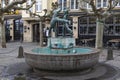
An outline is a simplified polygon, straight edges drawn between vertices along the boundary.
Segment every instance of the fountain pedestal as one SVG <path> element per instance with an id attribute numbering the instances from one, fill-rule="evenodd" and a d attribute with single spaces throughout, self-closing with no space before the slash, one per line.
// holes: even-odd
<path id="1" fill-rule="evenodd" d="M 47 42 L 48 45 L 46 46 L 53 48 L 69 48 L 75 46 L 75 38 L 67 37 L 58 37 L 56 38 L 48 38 L 48 44 Z"/>

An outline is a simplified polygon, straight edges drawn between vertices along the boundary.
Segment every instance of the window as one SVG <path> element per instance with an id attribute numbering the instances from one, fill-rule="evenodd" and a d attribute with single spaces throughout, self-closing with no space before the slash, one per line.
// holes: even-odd
<path id="1" fill-rule="evenodd" d="M 70 0 L 70 9 L 78 9 L 78 0 Z"/>
<path id="2" fill-rule="evenodd" d="M 66 36 L 70 36 L 70 34 L 68 30 L 67 30 L 65 26 L 64 28 L 64 23 L 63 22 L 59 22 L 58 20 L 57 27 L 58 25 L 57 30 L 57 36 L 63 36 L 63 32 L 65 35 Z M 71 25 L 70 23 L 69 27 L 72 31 L 73 30 L 72 27 L 73 27 L 72 24 L 73 26 L 72 21 L 73 23 L 72 18 L 69 17 L 69 20 L 71 21 Z"/>
<path id="3" fill-rule="evenodd" d="M 62 36 L 63 26 L 62 25 L 58 25 L 57 36 Z"/>
<path id="4" fill-rule="evenodd" d="M 28 0 L 26 4 L 27 6 L 31 5 L 32 1 L 30 0 Z M 32 11 L 32 8 L 28 9 L 31 11 Z"/>
<path id="5" fill-rule="evenodd" d="M 2 1 L 2 5 L 0 6 L 5 7 L 5 3 L 6 2 Z"/>
<path id="6" fill-rule="evenodd" d="M 97 3 L 97 8 L 103 7 L 107 7 L 107 4 L 108 0 L 97 0 L 96 5 Z"/>
<path id="7" fill-rule="evenodd" d="M 89 24 L 96 24 L 96 17 L 92 16 L 90 17 L 89 18 Z"/>
<path id="8" fill-rule="evenodd" d="M 59 3 L 62 10 L 66 9 L 67 5 L 67 0 L 58 0 L 58 5 Z"/>
<path id="9" fill-rule="evenodd" d="M 101 0 L 97 0 L 97 7 L 100 8 L 101 6 Z"/>
<path id="10" fill-rule="evenodd" d="M 75 3 L 75 9 L 78 9 L 78 3 L 79 5 L 78 0 L 76 0 Z"/>
<path id="11" fill-rule="evenodd" d="M 120 17 L 118 16 L 116 16 L 115 24 L 116 22 L 116 24 L 120 24 Z"/>
<path id="12" fill-rule="evenodd" d="M 110 17 L 106 19 L 105 22 L 107 24 L 113 24 L 113 17 Z"/>
<path id="13" fill-rule="evenodd" d="M 81 7 L 85 8 L 89 8 L 87 7 L 90 6 L 89 4 L 83 1 L 84 2 L 80 2 Z"/>
<path id="14" fill-rule="evenodd" d="M 19 23 L 20 25 L 19 20 L 16 20 L 15 23 L 16 27 L 15 25 L 15 30 L 19 30 L 20 26 Z"/>
<path id="15" fill-rule="evenodd" d="M 87 2 L 87 9 L 91 8 L 91 4 L 90 6 Z"/>
<path id="16" fill-rule="evenodd" d="M 71 9 L 74 9 L 74 1 L 72 0 L 71 3 Z"/>
<path id="17" fill-rule="evenodd" d="M 5 33 L 6 41 L 10 40 L 11 39 L 10 34 L 10 24 L 9 20 L 6 20 L 4 21 L 5 25 Z"/>
<path id="18" fill-rule="evenodd" d="M 87 24 L 87 17 L 83 17 L 79 19 L 79 23 L 82 24 Z"/>
<path id="19" fill-rule="evenodd" d="M 78 22 L 79 26 L 79 34 L 86 34 L 87 32 L 87 17 L 81 17 L 83 18 L 79 18 L 79 24 Z"/>
<path id="20" fill-rule="evenodd" d="M 41 12 L 42 10 L 42 0 L 36 0 L 36 12 Z"/>
<path id="21" fill-rule="evenodd" d="M 107 7 L 108 3 L 107 5 L 108 1 L 109 0 L 97 0 L 97 5 L 98 9 L 100 7 Z M 112 0 L 112 4 L 115 4 L 115 2 L 116 1 Z M 120 6 L 120 0 L 117 5 L 118 6 Z"/>
<path id="22" fill-rule="evenodd" d="M 88 34 L 94 35 L 96 32 L 96 17 L 95 16 L 91 16 L 89 17 L 85 17 L 79 18 L 79 24 L 78 22 L 79 26 L 79 34 L 82 35 L 80 34 L 85 35 L 90 35 Z"/>
<path id="23" fill-rule="evenodd" d="M 10 24 L 9 20 L 5 20 L 5 25 L 7 30 L 10 30 Z"/>
<path id="24" fill-rule="evenodd" d="M 116 26 L 115 30 L 116 28 L 115 32 L 116 30 L 116 34 L 120 34 L 120 26 Z"/>
<path id="25" fill-rule="evenodd" d="M 96 32 L 96 26 L 89 26 L 88 31 L 89 34 L 95 34 Z"/>
<path id="26" fill-rule="evenodd" d="M 82 1 L 81 3 L 80 1 L 80 5 L 83 9 L 84 8 L 90 9 L 91 8 L 91 4 L 90 6 L 89 3 Z"/>
<path id="27" fill-rule="evenodd" d="M 107 0 L 103 0 L 103 7 L 107 7 Z"/>
<path id="28" fill-rule="evenodd" d="M 120 6 L 120 0 L 117 5 L 119 8 Z"/>
<path id="29" fill-rule="evenodd" d="M 118 15 L 116 15 L 115 20 L 115 30 L 116 34 L 120 34 L 120 16 Z"/>
<path id="30" fill-rule="evenodd" d="M 79 34 L 86 34 L 87 30 L 87 26 L 80 26 L 79 30 Z"/>

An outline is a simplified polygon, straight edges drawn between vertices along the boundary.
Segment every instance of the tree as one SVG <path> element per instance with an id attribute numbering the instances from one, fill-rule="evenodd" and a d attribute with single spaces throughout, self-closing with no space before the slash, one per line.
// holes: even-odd
<path id="1" fill-rule="evenodd" d="M 80 10 L 87 12 L 89 14 L 94 14 L 92 15 L 96 16 L 96 44 L 95 42 L 96 46 L 94 47 L 98 48 L 102 48 L 103 46 L 103 37 L 104 23 L 105 19 L 111 16 L 112 14 L 111 10 L 114 9 L 117 4 L 118 4 L 119 0 L 107 0 L 108 5 L 107 8 L 102 7 L 98 8 L 96 5 L 96 0 L 79 0 L 80 5 L 78 6 L 80 6 Z M 92 9 L 88 9 L 85 7 L 83 7 L 86 3 L 90 5 Z"/>
<path id="2" fill-rule="evenodd" d="M 0 9 L 0 29 L 1 35 L 0 36 L 1 40 L 1 44 L 2 48 L 6 48 L 6 44 L 5 31 L 4 21 L 5 13 L 9 13 L 13 10 L 28 10 L 32 7 L 35 2 L 35 0 L 33 0 L 31 5 L 25 8 L 17 6 L 20 4 L 22 4 L 26 2 L 28 0 L 15 0 L 9 3 L 9 0 L 5 0 L 1 0 Z M 4 1 L 5 4 L 3 4 L 3 1 Z"/>
<path id="3" fill-rule="evenodd" d="M 37 16 L 39 18 L 40 32 L 40 45 L 42 48 L 43 44 L 43 29 L 42 22 L 49 21 L 51 20 L 52 16 L 53 13 L 52 13 L 54 10 L 55 9 L 58 7 L 58 3 L 56 1 L 54 4 L 54 1 L 51 5 L 52 7 L 52 9 L 49 14 L 47 9 L 45 9 L 43 10 L 45 14 L 42 16 L 38 14 L 34 13 L 29 10 L 30 15 Z"/>

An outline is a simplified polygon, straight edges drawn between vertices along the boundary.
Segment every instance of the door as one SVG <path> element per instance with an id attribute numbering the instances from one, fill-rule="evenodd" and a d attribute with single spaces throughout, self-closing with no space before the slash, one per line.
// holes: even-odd
<path id="1" fill-rule="evenodd" d="M 39 42 L 40 40 L 40 35 L 39 28 L 39 24 L 33 24 L 33 42 Z"/>
<path id="2" fill-rule="evenodd" d="M 22 39 L 23 29 L 23 24 L 21 20 L 14 20 L 14 40 L 18 40 L 17 41 Z"/>
<path id="3" fill-rule="evenodd" d="M 10 41 L 11 38 L 10 33 L 10 25 L 9 20 L 5 20 L 5 32 L 6 38 L 6 42 Z"/>

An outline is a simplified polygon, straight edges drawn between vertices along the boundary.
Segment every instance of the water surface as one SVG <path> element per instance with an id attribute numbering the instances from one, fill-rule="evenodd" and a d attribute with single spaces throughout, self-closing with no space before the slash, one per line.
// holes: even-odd
<path id="1" fill-rule="evenodd" d="M 41 48 L 36 48 L 32 49 L 32 52 L 40 54 L 82 54 L 89 53 L 93 50 L 92 49 L 84 48 L 75 48 L 61 49 L 52 49 L 45 47 Z"/>

